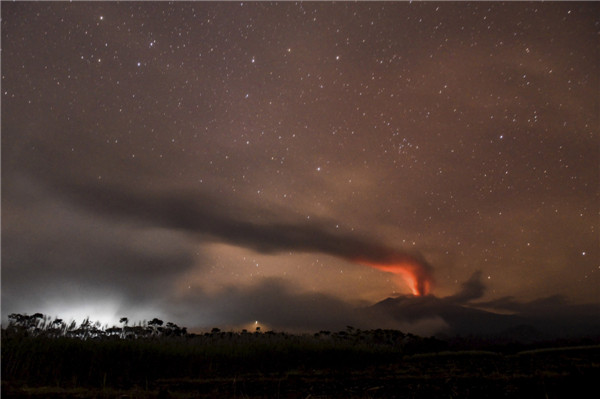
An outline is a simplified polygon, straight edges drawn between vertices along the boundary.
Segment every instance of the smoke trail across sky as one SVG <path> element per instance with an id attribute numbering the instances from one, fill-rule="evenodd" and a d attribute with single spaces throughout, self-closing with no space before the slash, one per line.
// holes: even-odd
<path id="1" fill-rule="evenodd" d="M 151 224 L 201 234 L 210 239 L 253 249 L 262 253 L 275 253 L 285 251 L 316 252 L 331 255 L 387 272 L 402 276 L 415 296 L 428 294 L 433 280 L 431 267 L 419 253 L 411 253 L 355 235 L 341 234 L 330 229 L 331 221 L 314 219 L 309 222 L 294 220 L 285 222 L 280 220 L 290 220 L 290 215 L 260 209 L 243 210 L 213 199 L 208 195 L 191 192 L 153 192 L 145 193 L 134 191 L 124 187 L 68 184 L 63 187 L 70 197 L 97 212 L 117 213 L 126 218 L 131 218 L 143 224 Z M 252 219 L 251 215 L 260 215 L 260 222 Z"/>

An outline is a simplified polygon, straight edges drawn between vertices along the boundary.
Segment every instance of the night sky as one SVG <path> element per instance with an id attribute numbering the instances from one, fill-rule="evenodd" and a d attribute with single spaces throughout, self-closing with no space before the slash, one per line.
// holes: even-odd
<path id="1" fill-rule="evenodd" d="M 373 328 L 386 325 L 431 332 L 448 322 L 432 313 L 404 322 L 355 316 L 354 310 L 389 298 L 423 294 L 433 300 L 503 312 L 555 305 L 564 310 L 600 303 L 599 198 L 599 59 L 600 7 L 598 3 L 391 3 L 86 2 L 82 3 L 2 2 L 2 155 L 2 318 L 13 312 L 42 313 L 81 320 L 85 316 L 111 323 L 123 315 L 137 321 L 157 316 L 193 328 L 259 326 L 278 329 L 315 330 L 350 324 Z"/>

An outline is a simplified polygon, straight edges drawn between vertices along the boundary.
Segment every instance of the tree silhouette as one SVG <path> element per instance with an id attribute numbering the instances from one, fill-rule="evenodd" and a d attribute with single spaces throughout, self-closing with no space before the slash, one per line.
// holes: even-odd
<path id="1" fill-rule="evenodd" d="M 171 322 L 165 324 L 162 320 L 155 318 L 148 322 L 140 322 L 133 326 L 128 326 L 129 320 L 126 316 L 119 319 L 123 327 L 103 325 L 98 321 L 91 321 L 89 317 L 85 318 L 79 326 L 74 319 L 68 324 L 59 318 L 52 319 L 48 316 L 38 313 L 32 315 L 13 313 L 8 316 L 9 324 L 5 330 L 11 334 L 30 336 L 44 336 L 54 338 L 62 337 L 82 339 L 140 339 L 150 337 L 183 337 L 188 335 L 187 329 Z M 215 332 L 221 332 L 217 328 Z"/>
<path id="2" fill-rule="evenodd" d="M 148 324 L 150 330 L 149 332 L 153 335 L 160 335 L 163 331 L 163 330 L 161 326 L 163 325 L 163 321 L 157 318 L 153 318 Z"/>
<path id="3" fill-rule="evenodd" d="M 163 321 L 157 318 L 155 318 L 148 322 L 148 325 L 153 326 L 161 326 L 163 325 Z"/>

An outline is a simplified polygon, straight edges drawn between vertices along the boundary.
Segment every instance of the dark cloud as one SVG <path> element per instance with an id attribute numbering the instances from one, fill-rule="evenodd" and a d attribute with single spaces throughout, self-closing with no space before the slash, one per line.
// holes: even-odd
<path id="1" fill-rule="evenodd" d="M 390 247 L 364 237 L 336 232 L 332 227 L 335 223 L 330 220 L 321 220 L 282 222 L 294 215 L 277 213 L 262 209 L 245 208 L 235 208 L 230 204 L 217 198 L 195 192 L 153 192 L 129 190 L 124 187 L 112 187 L 104 185 L 82 186 L 68 185 L 65 189 L 70 199 L 80 202 L 94 211 L 101 212 L 111 217 L 130 219 L 142 224 L 156 225 L 206 235 L 216 240 L 250 248 L 259 252 L 274 253 L 293 250 L 299 252 L 314 252 L 337 256 L 348 260 L 368 263 L 391 264 L 411 263 L 410 273 L 416 276 L 420 287 L 433 281 L 433 269 L 417 251 L 410 252 Z"/>
<path id="2" fill-rule="evenodd" d="M 190 239 L 180 232 L 159 227 L 144 227 L 109 218 L 103 218 L 74 203 L 66 201 L 41 184 L 34 184 L 30 179 L 22 179 L 20 185 L 11 185 L 11 193 L 3 199 L 3 210 L 11 209 L 3 218 L 3 246 L 2 295 L 3 307 L 29 311 L 42 308 L 59 298 L 76 303 L 78 298 L 85 299 L 93 298 L 101 302 L 104 297 L 132 305 L 147 305 L 159 300 L 170 292 L 171 286 L 180 275 L 190 269 L 194 261 L 194 248 Z M 15 202 L 29 196 L 36 198 L 44 198 L 44 201 L 29 201 L 25 211 Z"/>
<path id="3" fill-rule="evenodd" d="M 485 291 L 485 287 L 481 281 L 482 271 L 475 271 L 472 275 L 467 281 L 461 284 L 461 290 L 457 293 L 453 295 L 446 297 L 445 300 L 452 302 L 462 303 L 466 303 L 476 299 L 480 298 L 484 295 Z"/>

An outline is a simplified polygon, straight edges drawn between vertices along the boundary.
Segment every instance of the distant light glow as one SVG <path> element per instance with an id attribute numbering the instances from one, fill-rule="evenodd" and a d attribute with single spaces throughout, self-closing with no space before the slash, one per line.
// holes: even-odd
<path id="1" fill-rule="evenodd" d="M 109 300 L 107 301 L 97 301 L 92 302 L 84 301 L 77 303 L 69 303 L 55 302 L 47 304 L 40 312 L 51 317 L 59 317 L 66 321 L 73 321 L 80 323 L 87 318 L 92 322 L 99 322 L 103 325 L 117 325 L 119 321 L 120 317 L 125 317 L 128 315 L 118 315 L 118 305 Z"/>

